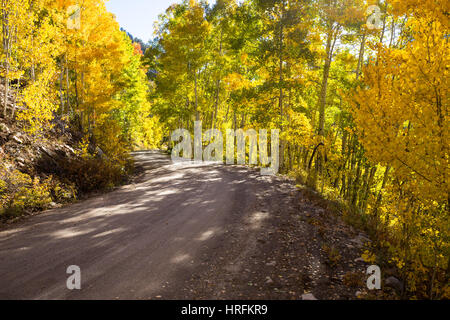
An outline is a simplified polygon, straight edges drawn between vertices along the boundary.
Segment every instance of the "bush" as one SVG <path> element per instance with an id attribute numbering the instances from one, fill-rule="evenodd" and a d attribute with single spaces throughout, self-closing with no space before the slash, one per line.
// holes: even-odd
<path id="1" fill-rule="evenodd" d="M 115 186 L 122 184 L 126 181 L 129 174 L 130 174 L 132 165 L 130 160 L 124 160 L 123 162 L 119 162 L 101 158 L 84 158 L 69 160 L 61 164 L 63 168 L 63 174 L 65 179 L 75 184 L 77 190 L 81 193 L 89 193 L 98 190 L 110 190 Z"/>
<path id="2" fill-rule="evenodd" d="M 9 218 L 20 215 L 28 211 L 37 211 L 47 209 L 52 202 L 56 202 L 67 201 L 76 197 L 72 187 L 60 183 L 51 176 L 46 179 L 38 177 L 33 178 L 27 174 L 21 172 L 17 170 L 11 171 L 2 166 L 0 168 L 0 218 Z"/>

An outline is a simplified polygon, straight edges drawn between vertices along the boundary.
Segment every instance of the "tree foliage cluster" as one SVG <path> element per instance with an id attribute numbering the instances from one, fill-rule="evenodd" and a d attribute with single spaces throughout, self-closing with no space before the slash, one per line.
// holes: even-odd
<path id="1" fill-rule="evenodd" d="M 107 11 L 103 0 L 88 0 L 80 2 L 65 0 L 7 0 L 1 2 L 0 23 L 2 30 L 0 75 L 2 80 L 1 113 L 4 118 L 24 121 L 28 124 L 27 129 L 30 133 L 39 134 L 48 129 L 56 115 L 78 122 L 80 131 L 99 144 L 111 156 L 120 155 L 128 145 L 143 145 L 154 143 L 146 138 L 153 135 L 149 130 L 158 121 L 152 117 L 147 95 L 149 88 L 144 66 L 141 61 L 142 51 L 139 44 L 133 43 L 127 34 L 121 30 L 113 15 Z"/>

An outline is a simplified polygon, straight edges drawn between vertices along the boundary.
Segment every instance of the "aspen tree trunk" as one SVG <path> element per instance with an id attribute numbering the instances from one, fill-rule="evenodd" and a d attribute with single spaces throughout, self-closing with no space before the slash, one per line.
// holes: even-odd
<path id="1" fill-rule="evenodd" d="M 356 80 L 360 80 L 359 79 L 361 72 L 364 57 L 366 38 L 366 34 L 364 34 L 362 39 L 359 52 L 359 56 L 357 68 L 356 73 Z"/>
<path id="2" fill-rule="evenodd" d="M 292 151 L 292 147 L 290 142 L 287 143 L 288 156 L 289 166 L 289 170 L 292 170 L 293 166 Z M 289 102 L 288 104 L 290 110 L 291 98 L 291 93 L 289 90 Z M 287 118 L 287 120 L 289 124 L 289 126 L 291 125 L 290 122 L 290 118 L 288 113 Z"/>
<path id="3" fill-rule="evenodd" d="M 283 106 L 284 101 L 283 96 L 283 87 L 284 83 L 283 72 L 283 41 L 284 36 L 283 32 L 284 32 L 283 24 L 280 23 L 279 46 L 279 99 L 280 121 L 280 132 L 283 132 L 283 117 L 284 113 Z M 281 138 L 280 145 L 280 151 L 279 155 L 280 157 L 279 161 L 280 165 L 280 169 L 283 170 L 284 168 L 284 157 L 285 141 Z"/>
<path id="4" fill-rule="evenodd" d="M 8 1 L 2 0 L 2 21 L 3 19 L 2 28 L 2 33 L 3 49 L 5 57 L 3 58 L 5 59 L 3 64 L 5 72 L 4 84 L 3 101 L 3 115 L 6 120 L 7 113 L 8 97 L 9 89 L 9 72 L 10 42 L 10 38 L 9 15 L 7 9 Z"/>
<path id="5" fill-rule="evenodd" d="M 194 76 L 194 84 L 195 102 L 196 120 L 197 121 L 199 121 L 200 120 L 200 116 L 198 108 L 198 90 L 197 85 L 198 87 L 197 78 L 197 71 L 195 71 Z"/>
<path id="6" fill-rule="evenodd" d="M 326 105 L 327 101 L 326 100 L 328 84 L 329 75 L 331 66 L 332 53 L 333 31 L 329 30 L 327 37 L 326 52 L 326 57 L 323 74 L 321 91 L 319 99 L 319 128 L 318 132 L 320 136 L 324 137 L 325 113 Z"/>
<path id="7" fill-rule="evenodd" d="M 80 104 L 84 109 L 84 73 L 82 70 L 81 75 L 81 85 L 80 100 Z M 81 132 L 84 132 L 85 125 L 84 124 L 86 113 L 82 110 L 80 113 L 80 122 L 81 128 L 80 126 Z"/>
<path id="8" fill-rule="evenodd" d="M 322 140 L 321 142 L 324 143 L 325 133 L 325 115 L 327 100 L 327 94 L 329 75 L 331 67 L 332 57 L 335 43 L 338 31 L 334 32 L 332 25 L 328 32 L 327 36 L 326 53 L 326 57 L 324 66 L 322 82 L 321 91 L 319 98 L 319 127 L 318 133 Z M 314 170 L 314 175 L 311 181 L 311 185 L 315 188 L 317 183 L 317 179 L 318 171 L 322 171 L 323 167 L 323 160 L 322 153 L 318 152 L 317 156 L 316 165 L 316 170 Z"/>
<path id="9" fill-rule="evenodd" d="M 357 144 L 357 140 L 356 135 L 353 139 L 353 141 L 351 150 L 350 173 L 348 178 L 346 194 L 347 199 L 350 200 L 350 198 L 352 194 L 352 189 L 354 185 L 354 181 L 352 178 L 355 172 L 355 169 L 357 165 L 356 148 Z"/>
<path id="10" fill-rule="evenodd" d="M 354 206 L 356 206 L 358 197 L 358 191 L 360 182 L 361 174 L 361 164 L 362 160 L 360 159 L 359 158 L 357 165 L 356 171 L 356 175 L 355 179 L 353 183 L 353 188 L 351 204 Z"/>
<path id="11" fill-rule="evenodd" d="M 79 101 L 78 84 L 78 74 L 79 73 L 75 72 L 75 94 L 76 108 L 77 110 L 75 111 L 79 111 Z"/>
<path id="12" fill-rule="evenodd" d="M 367 184 L 364 190 L 363 191 L 362 202 L 360 207 L 363 213 L 365 213 L 367 209 L 368 201 L 370 194 L 370 189 L 373 183 L 377 169 L 376 165 L 375 167 L 370 168 L 370 172 Z"/>
<path id="13" fill-rule="evenodd" d="M 358 190 L 358 195 L 356 203 L 357 203 L 360 209 L 364 199 L 364 192 L 366 189 L 369 182 L 370 166 L 370 165 L 366 163 L 363 170 L 364 170 L 364 174 L 362 176 L 362 180 L 361 180 L 363 185 L 361 186 L 363 187 Z"/>
<path id="14" fill-rule="evenodd" d="M 309 150 L 306 148 L 305 148 L 303 157 L 304 169 L 307 170 L 308 168 L 308 164 Z"/>
<path id="15" fill-rule="evenodd" d="M 71 111 L 70 100 L 70 84 L 69 73 L 69 69 L 67 57 L 67 55 L 66 53 L 65 60 L 65 67 L 66 85 L 66 99 L 67 111 L 68 113 Z"/>
<path id="16" fill-rule="evenodd" d="M 18 82 L 18 87 L 15 92 L 14 99 L 13 104 L 12 102 L 12 106 L 11 119 L 13 119 L 14 121 L 16 110 L 17 101 L 20 88 L 20 85 L 21 77 L 19 77 Z"/>
<path id="17" fill-rule="evenodd" d="M 31 76 L 31 80 L 34 82 L 36 79 L 35 64 L 33 63 L 31 67 L 31 72 L 30 70 Z"/>
<path id="18" fill-rule="evenodd" d="M 60 109 L 61 115 L 64 115 L 64 102 L 63 89 L 64 71 L 64 66 L 62 62 L 61 63 L 61 68 L 59 85 L 60 103 Z"/>
<path id="19" fill-rule="evenodd" d="M 212 129 L 216 129 L 217 118 L 219 101 L 220 87 L 220 79 L 217 79 L 216 82 L 216 90 L 215 95 L 214 110 L 212 116 L 212 123 L 211 127 Z"/>
<path id="20" fill-rule="evenodd" d="M 382 199 L 382 192 L 386 186 L 389 176 L 390 170 L 391 170 L 390 166 L 388 166 L 385 171 L 383 180 L 381 188 L 379 191 L 377 198 L 376 203 L 374 207 L 374 214 L 377 218 L 378 214 L 378 209 L 381 203 Z"/>
<path id="21" fill-rule="evenodd" d="M 225 119 L 225 123 L 228 122 L 229 111 L 230 107 L 228 103 Z"/>
<path id="22" fill-rule="evenodd" d="M 215 97 L 214 110 L 212 122 L 212 129 L 216 129 L 217 117 L 219 101 L 220 91 L 220 78 L 221 78 L 220 74 L 221 74 L 219 70 L 219 74 L 218 77 L 216 81 L 216 90 Z M 223 36 L 223 28 L 221 31 L 219 47 L 219 56 L 222 56 L 222 52 L 223 44 L 222 46 Z"/>

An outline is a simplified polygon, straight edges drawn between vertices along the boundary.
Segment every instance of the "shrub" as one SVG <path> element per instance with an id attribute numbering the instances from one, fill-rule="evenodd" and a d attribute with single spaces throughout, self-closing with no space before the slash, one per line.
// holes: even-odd
<path id="1" fill-rule="evenodd" d="M 115 186 L 119 185 L 125 182 L 131 170 L 131 160 L 125 160 L 122 162 L 113 161 L 108 159 L 90 157 L 92 158 L 84 158 L 69 160 L 61 164 L 63 168 L 63 175 L 65 179 L 75 184 L 77 190 L 81 193 L 89 193 L 98 190 L 110 190 Z"/>
<path id="2" fill-rule="evenodd" d="M 45 179 L 38 177 L 34 177 L 16 170 L 9 170 L 4 166 L 0 166 L 0 218 L 9 218 L 21 215 L 25 213 L 47 209 L 52 202 L 66 202 L 75 198 L 75 192 L 73 187 L 69 185 L 61 183 L 51 176 Z"/>

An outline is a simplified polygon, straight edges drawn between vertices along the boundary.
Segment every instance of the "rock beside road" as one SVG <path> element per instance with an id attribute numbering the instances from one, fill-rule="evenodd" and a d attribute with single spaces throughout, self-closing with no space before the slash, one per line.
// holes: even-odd
<path id="1" fill-rule="evenodd" d="M 402 293 L 404 289 L 404 283 L 395 277 L 391 276 L 385 280 L 385 286 L 388 287 L 395 289 L 398 294 L 400 294 Z"/>
<path id="2" fill-rule="evenodd" d="M 309 293 L 305 294 L 302 295 L 302 300 L 310 300 L 308 301 L 318 300 L 313 294 Z"/>

